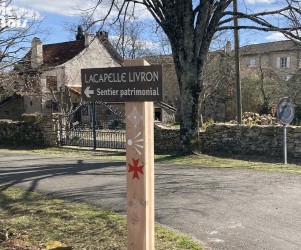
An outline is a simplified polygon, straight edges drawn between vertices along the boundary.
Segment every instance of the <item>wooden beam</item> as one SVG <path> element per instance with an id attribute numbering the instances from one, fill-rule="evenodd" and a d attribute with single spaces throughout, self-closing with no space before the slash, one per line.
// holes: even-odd
<path id="1" fill-rule="evenodd" d="M 127 183 L 127 226 L 128 250 L 154 250 L 154 125 L 153 102 L 125 102 L 126 124 L 126 161 Z M 137 59 L 132 60 L 125 60 L 124 66 L 145 66 L 149 65 L 145 60 Z"/>

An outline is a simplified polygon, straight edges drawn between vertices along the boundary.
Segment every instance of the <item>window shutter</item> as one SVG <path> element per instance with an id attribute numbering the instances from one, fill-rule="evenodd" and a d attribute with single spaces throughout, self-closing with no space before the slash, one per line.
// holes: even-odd
<path id="1" fill-rule="evenodd" d="M 280 57 L 277 57 L 277 68 L 280 68 Z"/>
<path id="2" fill-rule="evenodd" d="M 290 68 L 290 57 L 287 57 L 287 68 Z"/>

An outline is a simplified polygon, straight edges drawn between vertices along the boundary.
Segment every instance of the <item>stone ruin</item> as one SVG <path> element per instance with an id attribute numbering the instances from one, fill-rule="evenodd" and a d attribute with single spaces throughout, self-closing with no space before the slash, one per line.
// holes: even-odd
<path id="1" fill-rule="evenodd" d="M 260 115 L 260 114 L 252 112 L 244 112 L 242 118 L 242 124 L 251 125 L 277 125 L 281 124 L 278 119 L 278 118 L 273 116 L 269 114 Z M 230 121 L 231 124 L 235 124 L 238 122 L 233 120 L 234 121 Z"/>

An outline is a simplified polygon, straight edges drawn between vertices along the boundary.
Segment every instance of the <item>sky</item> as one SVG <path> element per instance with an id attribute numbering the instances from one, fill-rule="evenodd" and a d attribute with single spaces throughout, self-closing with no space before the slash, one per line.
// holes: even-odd
<path id="1" fill-rule="evenodd" d="M 32 12 L 36 12 L 43 20 L 41 24 L 41 28 L 48 31 L 49 35 L 41 34 L 36 35 L 40 36 L 44 44 L 64 42 L 71 39 L 71 35 L 64 27 L 66 23 L 75 23 L 79 14 L 79 9 L 86 9 L 93 6 L 93 0 L 70 0 L 66 1 L 60 0 L 52 0 L 48 1 L 42 0 L 12 0 L 12 4 L 18 7 L 24 8 Z M 281 40 L 283 37 L 277 33 L 265 33 L 245 31 L 240 31 L 240 40 L 242 45 L 253 43 L 258 43 Z M 269 10 L 273 9 L 274 3 L 277 0 L 239 0 L 239 4 L 240 8 L 244 8 L 247 6 L 250 10 L 254 9 L 259 10 Z M 143 18 L 149 18 L 149 14 L 145 14 L 142 10 Z M 106 7 L 101 10 L 105 13 Z"/>

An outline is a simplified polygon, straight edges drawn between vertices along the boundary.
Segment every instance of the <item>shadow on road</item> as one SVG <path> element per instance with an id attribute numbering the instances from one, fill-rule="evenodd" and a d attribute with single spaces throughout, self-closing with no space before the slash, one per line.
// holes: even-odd
<path id="1" fill-rule="evenodd" d="M 67 180 L 71 179 L 75 183 L 78 177 L 85 178 L 85 176 L 90 179 L 96 176 L 116 176 L 125 174 L 125 162 L 103 162 L 95 163 L 78 159 L 67 159 L 62 162 L 62 158 L 54 157 L 45 157 L 25 156 L 20 155 L 13 157 L 10 153 L 9 156 L 1 155 L 0 166 L 0 190 L 1 192 L 12 186 L 27 185 L 27 192 L 37 191 L 41 187 L 41 183 L 47 182 L 47 184 L 53 190 L 53 194 L 59 195 L 59 197 L 66 198 L 72 200 L 76 200 L 83 196 L 86 192 L 91 200 L 96 199 L 96 194 L 102 193 L 102 198 L 105 198 L 106 192 L 103 190 L 113 189 L 114 187 L 105 184 L 97 183 L 100 184 L 93 187 L 81 187 L 81 183 L 78 183 L 78 189 L 74 188 L 74 184 L 70 188 Z M 56 182 L 53 178 L 60 178 L 60 186 L 65 186 L 65 190 L 58 192 L 55 186 Z M 2 160 L 6 157 L 12 157 L 11 165 L 7 167 L 8 159 Z M 116 195 L 123 196 L 126 194 L 120 194 L 120 189 L 116 189 Z"/>

